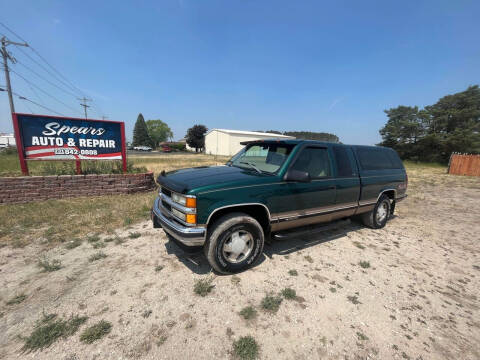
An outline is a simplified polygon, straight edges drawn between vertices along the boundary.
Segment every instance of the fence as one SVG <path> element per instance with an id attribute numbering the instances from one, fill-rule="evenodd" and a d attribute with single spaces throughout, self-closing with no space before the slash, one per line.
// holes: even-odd
<path id="1" fill-rule="evenodd" d="M 480 155 L 455 154 L 455 153 L 451 155 L 449 163 L 448 172 L 449 174 L 462 175 L 476 176 L 480 176 Z"/>

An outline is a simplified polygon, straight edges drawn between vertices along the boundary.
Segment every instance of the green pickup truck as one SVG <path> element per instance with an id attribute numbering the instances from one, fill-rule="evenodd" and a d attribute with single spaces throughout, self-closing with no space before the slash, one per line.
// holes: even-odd
<path id="1" fill-rule="evenodd" d="M 369 146 L 346 145 L 304 140 L 277 140 L 273 139 L 241 143 L 246 146 L 223 166 L 199 167 L 162 173 L 157 180 L 160 186 L 158 197 L 154 201 L 152 212 L 153 226 L 164 230 L 168 238 L 187 250 L 203 246 L 205 254 L 211 266 L 220 273 L 235 273 L 250 267 L 262 254 L 265 239 L 291 232 L 355 216 L 359 218 L 368 226 L 375 229 L 384 227 L 398 202 L 406 197 L 408 178 L 402 162 L 395 151 L 389 148 Z"/>

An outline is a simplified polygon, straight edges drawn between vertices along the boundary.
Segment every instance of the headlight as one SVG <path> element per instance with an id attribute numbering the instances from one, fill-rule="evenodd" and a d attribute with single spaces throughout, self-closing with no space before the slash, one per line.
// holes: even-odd
<path id="1" fill-rule="evenodd" d="M 175 202 L 184 206 L 186 205 L 186 197 L 178 194 L 176 193 L 172 193 L 172 200 Z"/>
<path id="2" fill-rule="evenodd" d="M 162 192 L 162 188 L 163 187 L 159 186 L 158 191 L 159 194 L 163 193 Z"/>
<path id="3" fill-rule="evenodd" d="M 185 196 L 175 193 L 172 192 L 172 201 L 186 207 L 191 208 L 196 208 L 196 198 L 194 197 L 189 196 Z"/>

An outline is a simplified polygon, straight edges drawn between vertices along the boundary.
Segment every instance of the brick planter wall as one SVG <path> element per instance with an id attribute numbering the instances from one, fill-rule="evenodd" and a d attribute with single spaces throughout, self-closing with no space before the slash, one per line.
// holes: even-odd
<path id="1" fill-rule="evenodd" d="M 153 190 L 156 186 L 153 173 L 130 174 L 88 175 L 33 176 L 17 177 L 0 177 L 0 204 L 13 203 L 22 203 L 52 199 L 86 196 L 95 196 L 113 194 L 125 194 Z"/>

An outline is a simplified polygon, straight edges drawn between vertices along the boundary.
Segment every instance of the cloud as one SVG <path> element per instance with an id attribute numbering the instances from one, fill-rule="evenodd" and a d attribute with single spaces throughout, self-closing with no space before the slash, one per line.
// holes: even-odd
<path id="1" fill-rule="evenodd" d="M 339 97 L 339 98 L 334 99 L 328 108 L 329 111 L 333 109 L 336 105 L 342 101 L 343 101 L 343 97 Z"/>

